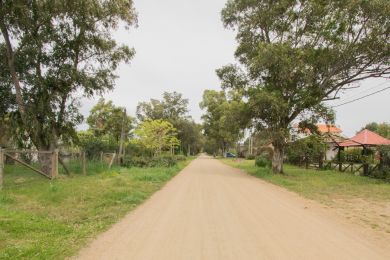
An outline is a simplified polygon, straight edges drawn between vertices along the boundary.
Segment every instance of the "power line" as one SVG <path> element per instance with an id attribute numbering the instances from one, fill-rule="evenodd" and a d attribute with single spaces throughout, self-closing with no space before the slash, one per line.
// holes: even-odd
<path id="1" fill-rule="evenodd" d="M 388 89 L 390 89 L 390 85 L 389 87 L 387 87 L 383 89 L 377 91 L 361 97 L 355 99 L 341 104 L 334 106 L 332 107 L 334 108 L 342 106 L 348 104 L 352 103 L 365 98 L 379 93 L 384 91 Z"/>
<path id="2" fill-rule="evenodd" d="M 349 93 L 350 95 L 346 94 L 348 95 L 343 95 L 343 99 L 347 101 L 353 98 L 360 96 L 362 94 L 369 92 L 382 86 L 386 84 L 387 83 L 389 82 L 385 81 L 377 85 L 371 87 L 367 89 L 364 89 L 356 93 Z"/>

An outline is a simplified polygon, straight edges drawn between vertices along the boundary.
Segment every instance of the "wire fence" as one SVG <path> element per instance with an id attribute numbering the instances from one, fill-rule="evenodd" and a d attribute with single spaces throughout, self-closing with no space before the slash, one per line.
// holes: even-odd
<path id="1" fill-rule="evenodd" d="M 18 150 L 4 149 L 0 148 L 0 189 L 2 189 L 5 182 L 13 186 L 41 180 L 41 178 L 52 180 L 62 176 L 85 175 L 97 173 L 110 169 L 112 166 L 119 163 L 116 153 L 108 153 L 102 152 L 97 155 L 87 159 L 86 153 L 83 151 L 68 150 L 64 149 L 51 151 L 24 150 Z"/>

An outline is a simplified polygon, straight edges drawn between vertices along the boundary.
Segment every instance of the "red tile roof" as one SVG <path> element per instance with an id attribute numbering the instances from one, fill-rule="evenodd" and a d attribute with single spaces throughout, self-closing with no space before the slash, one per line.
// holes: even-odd
<path id="1" fill-rule="evenodd" d="M 319 133 L 323 134 L 327 133 L 334 134 L 341 134 L 342 132 L 343 131 L 339 128 L 333 125 L 323 124 L 319 124 L 315 125 L 317 126 Z M 299 127 L 297 124 L 293 126 L 294 128 L 303 132 L 307 134 L 309 134 L 312 132 L 308 129 L 299 129 Z"/>
<path id="2" fill-rule="evenodd" d="M 319 124 L 316 126 L 318 127 L 318 131 L 321 133 L 335 133 L 339 134 L 343 131 L 341 129 L 333 125 Z"/>
<path id="3" fill-rule="evenodd" d="M 357 146 L 368 145 L 374 146 L 385 145 L 390 145 L 390 140 L 387 139 L 373 132 L 366 129 L 357 134 L 357 135 L 346 141 L 338 144 L 340 145 L 338 146 L 345 147 Z"/>

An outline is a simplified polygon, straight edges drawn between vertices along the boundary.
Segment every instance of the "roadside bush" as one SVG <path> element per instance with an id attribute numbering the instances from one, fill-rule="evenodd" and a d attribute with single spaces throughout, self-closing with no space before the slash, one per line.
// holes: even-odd
<path id="1" fill-rule="evenodd" d="M 184 156 L 183 156 L 161 155 L 163 156 L 151 157 L 126 157 L 123 163 L 124 168 L 125 167 L 138 167 L 142 168 L 151 167 L 172 167 L 176 165 L 178 161 L 181 161 L 186 160 L 186 156 Z"/>
<path id="2" fill-rule="evenodd" d="M 171 167 L 176 165 L 178 160 L 177 160 L 176 156 L 168 155 L 163 155 L 165 156 L 153 157 L 149 166 L 150 167 Z"/>
<path id="3" fill-rule="evenodd" d="M 117 151 L 119 146 L 118 142 L 111 137 L 106 135 L 98 137 L 94 135 L 95 134 L 91 131 L 81 131 L 77 133 L 77 144 L 80 148 L 86 152 L 86 155 L 88 159 L 99 159 L 100 155 L 100 152 L 104 152 Z"/>
<path id="4" fill-rule="evenodd" d="M 362 150 L 360 149 L 350 149 L 348 150 L 342 151 L 341 158 L 345 160 L 343 161 L 357 163 L 361 163 L 362 161 Z"/>
<path id="5" fill-rule="evenodd" d="M 246 160 L 254 160 L 256 158 L 255 155 L 248 155 L 244 158 L 246 158 Z"/>
<path id="6" fill-rule="evenodd" d="M 256 156 L 255 165 L 258 167 L 264 168 L 267 167 L 271 167 L 272 163 L 266 156 L 262 155 L 261 155 L 257 157 Z"/>
<path id="7" fill-rule="evenodd" d="M 366 150 L 366 155 L 362 155 L 362 149 L 356 148 L 352 149 L 345 150 L 340 152 L 340 156 L 341 162 L 356 163 L 366 163 L 371 164 L 369 163 L 374 163 L 374 159 L 375 153 L 373 150 L 369 149 Z M 333 160 L 334 162 L 338 162 L 339 159 L 337 155 Z"/>
<path id="8" fill-rule="evenodd" d="M 176 155 L 175 158 L 177 161 L 184 161 L 188 158 L 184 155 Z"/>
<path id="9" fill-rule="evenodd" d="M 312 135 L 311 136 L 304 138 L 288 144 L 286 151 L 287 161 L 292 164 L 299 165 L 303 164 L 303 163 L 311 161 L 315 162 L 319 162 L 321 158 L 323 158 L 327 147 L 321 136 Z"/>
<path id="10" fill-rule="evenodd" d="M 390 168 L 383 168 L 385 169 L 375 171 L 371 173 L 370 174 L 369 176 L 374 178 L 381 179 L 388 181 L 390 181 Z"/>
<path id="11" fill-rule="evenodd" d="M 139 167 L 141 168 L 148 167 L 150 159 L 147 157 L 126 157 L 123 161 L 123 166 L 126 167 L 130 168 L 131 167 Z"/>

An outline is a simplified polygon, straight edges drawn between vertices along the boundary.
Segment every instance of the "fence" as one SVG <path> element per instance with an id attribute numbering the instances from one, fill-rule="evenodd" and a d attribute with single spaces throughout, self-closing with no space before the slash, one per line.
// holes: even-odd
<path id="1" fill-rule="evenodd" d="M 390 151 L 386 154 L 382 154 L 380 160 L 376 160 L 373 156 L 345 156 L 340 162 L 337 157 L 332 161 L 325 161 L 320 157 L 313 157 L 305 156 L 301 157 L 294 161 L 290 161 L 290 163 L 303 167 L 307 169 L 311 168 L 316 169 L 328 169 L 348 173 L 348 172 L 357 175 L 370 176 L 375 178 L 390 179 Z"/>
<path id="2" fill-rule="evenodd" d="M 85 151 L 79 151 L 60 150 L 48 151 L 24 150 L 18 150 L 4 149 L 0 148 L 0 189 L 2 189 L 5 179 L 5 172 L 7 172 L 7 176 L 13 175 L 12 180 L 15 181 L 26 182 L 27 180 L 34 179 L 38 174 L 48 179 L 52 180 L 56 178 L 61 174 L 71 175 L 78 174 L 87 175 L 87 172 L 98 172 L 112 167 L 117 161 L 116 153 L 100 153 L 99 159 L 96 158 L 88 160 Z"/>

